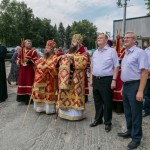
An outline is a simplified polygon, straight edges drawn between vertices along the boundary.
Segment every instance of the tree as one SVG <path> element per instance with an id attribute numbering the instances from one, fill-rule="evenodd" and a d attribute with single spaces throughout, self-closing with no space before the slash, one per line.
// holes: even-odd
<path id="1" fill-rule="evenodd" d="M 51 24 L 51 20 L 45 18 L 41 20 L 41 19 L 37 17 L 35 18 L 31 8 L 28 8 L 26 4 L 23 2 L 18 2 L 15 0 L 2 0 L 0 4 L 0 41 L 4 43 L 7 46 L 15 46 L 19 44 L 20 44 L 21 37 L 22 38 L 26 39 L 27 38 L 31 39 L 33 42 L 33 46 L 35 46 L 44 47 L 47 40 L 52 39 L 54 39 L 58 44 L 57 46 L 65 47 L 69 48 L 71 42 L 71 38 L 73 34 L 78 33 L 82 34 L 84 37 L 84 43 L 89 49 L 94 48 L 95 48 L 95 41 L 97 29 L 94 25 L 87 20 L 83 20 L 78 22 L 75 21 L 71 26 L 67 26 L 66 31 L 61 21 L 59 25 L 57 30 L 57 25 L 53 26 Z"/>
<path id="2" fill-rule="evenodd" d="M 58 43 L 58 38 L 59 36 L 57 28 L 57 27 L 56 23 L 53 28 L 52 35 L 53 35 L 53 39 L 57 42 L 55 43 Z"/>
<path id="3" fill-rule="evenodd" d="M 78 22 L 74 21 L 71 27 L 71 35 L 72 37 L 74 33 L 75 34 L 79 33 L 84 36 L 83 44 L 89 49 L 95 48 L 95 40 L 97 36 L 97 29 L 95 25 L 87 20 L 83 20 Z"/>
<path id="4" fill-rule="evenodd" d="M 42 20 L 37 17 L 38 18 L 33 19 L 32 23 L 32 27 L 31 32 L 32 38 L 34 42 L 34 46 L 35 44 L 37 48 L 37 46 L 40 47 L 44 47 L 47 40 L 52 39 L 53 39 L 53 26 L 49 23 L 51 23 L 51 20 L 45 18 Z"/>
<path id="5" fill-rule="evenodd" d="M 71 41 L 71 27 L 68 25 L 66 29 L 66 48 L 68 49 L 70 47 Z"/>
<path id="6" fill-rule="evenodd" d="M 147 15 L 150 16 L 150 0 L 144 0 L 147 2 L 145 3 L 147 6 L 147 10 L 149 11 Z"/>
<path id="7" fill-rule="evenodd" d="M 20 39 L 22 38 L 26 39 L 27 38 L 32 40 L 33 41 L 33 45 L 37 47 L 44 47 L 47 40 L 49 39 L 53 39 L 55 34 L 53 35 L 54 32 L 56 32 L 52 25 L 51 24 L 51 20 L 44 18 L 42 21 L 41 19 L 37 17 L 35 18 L 32 12 L 32 9 L 28 8 L 26 4 L 23 2 L 17 2 L 14 0 L 11 3 L 10 0 L 3 0 L 1 4 L 0 5 L 0 27 L 1 25 L 0 32 L 0 40 L 8 46 L 15 46 L 19 44 L 20 44 Z"/>
<path id="8" fill-rule="evenodd" d="M 66 40 L 65 37 L 65 29 L 62 22 L 60 22 L 58 29 L 58 46 L 64 47 L 64 45 L 66 41 L 64 40 Z"/>
<path id="9" fill-rule="evenodd" d="M 30 38 L 30 34 L 31 24 L 32 19 L 34 16 L 31 9 L 26 7 L 28 6 L 23 2 L 16 2 L 15 0 L 11 2 L 9 1 L 11 0 L 3 0 L 0 5 L 0 27 L 1 25 L 0 34 L 3 41 L 7 46 L 11 46 L 16 45 L 19 43 L 20 43 L 20 39 L 24 37 L 25 38 Z"/>

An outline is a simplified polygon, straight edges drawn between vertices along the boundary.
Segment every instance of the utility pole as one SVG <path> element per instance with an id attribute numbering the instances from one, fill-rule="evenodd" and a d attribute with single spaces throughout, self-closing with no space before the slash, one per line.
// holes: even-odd
<path id="1" fill-rule="evenodd" d="M 127 4 L 127 0 L 124 0 L 124 5 L 123 3 L 124 7 L 123 5 L 124 9 L 123 17 L 122 30 L 122 34 L 124 37 L 126 30 L 126 10 Z"/>
<path id="2" fill-rule="evenodd" d="M 121 0 L 117 0 L 119 1 L 117 3 L 118 7 L 124 8 L 123 16 L 122 29 L 122 36 L 124 36 L 126 31 L 126 13 L 127 5 L 127 1 L 130 1 L 128 0 L 122 0 L 124 1 L 122 5 L 122 3 Z"/>

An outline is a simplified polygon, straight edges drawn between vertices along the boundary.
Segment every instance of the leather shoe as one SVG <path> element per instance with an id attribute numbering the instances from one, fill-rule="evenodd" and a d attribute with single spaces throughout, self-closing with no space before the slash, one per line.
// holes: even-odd
<path id="1" fill-rule="evenodd" d="M 140 144 L 140 142 L 137 142 L 131 141 L 128 145 L 127 147 L 130 149 L 133 149 L 137 148 Z"/>
<path id="2" fill-rule="evenodd" d="M 127 131 L 123 133 L 118 133 L 119 138 L 120 137 L 127 138 L 131 138 L 131 133 L 130 135 Z"/>
<path id="3" fill-rule="evenodd" d="M 149 116 L 150 114 L 150 113 L 145 113 L 144 112 L 143 117 Z"/>
<path id="4" fill-rule="evenodd" d="M 105 131 L 107 132 L 111 131 L 111 125 L 105 125 Z"/>
<path id="5" fill-rule="evenodd" d="M 90 127 L 94 127 L 98 125 L 103 123 L 103 121 L 99 121 L 95 120 L 94 122 L 90 124 Z"/>

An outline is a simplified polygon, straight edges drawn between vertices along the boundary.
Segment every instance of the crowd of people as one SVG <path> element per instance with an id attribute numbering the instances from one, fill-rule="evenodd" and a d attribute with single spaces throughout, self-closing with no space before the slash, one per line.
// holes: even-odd
<path id="1" fill-rule="evenodd" d="M 57 43 L 53 40 L 48 40 L 45 47 L 44 54 L 40 59 L 35 49 L 32 49 L 32 41 L 28 39 L 24 41 L 21 46 L 17 46 L 14 54 L 11 60 L 11 69 L 7 80 L 9 84 L 14 81 L 18 87 L 16 101 L 27 104 L 34 103 L 34 108 L 35 112 L 39 113 L 43 112 L 47 114 L 56 114 L 58 117 L 69 120 L 81 120 L 85 118 L 85 104 L 88 100 L 88 96 L 89 92 L 88 83 L 87 69 L 90 70 L 90 75 L 89 84 L 92 88 L 95 110 L 95 115 L 94 120 L 90 125 L 91 128 L 101 124 L 105 124 L 105 131 L 108 132 L 112 130 L 112 111 L 114 108 L 116 112 L 124 112 L 126 120 L 127 130 L 125 133 L 118 133 L 118 136 L 125 138 L 132 138 L 131 142 L 127 146 L 128 148 L 133 149 L 139 147 L 142 137 L 142 117 L 150 116 L 150 46 L 145 51 L 137 46 L 137 37 L 135 33 L 127 31 L 123 39 L 118 35 L 116 42 L 116 47 L 112 48 L 113 43 L 109 40 L 107 35 L 103 33 L 98 34 L 97 41 L 98 48 L 94 51 L 91 59 L 84 47 L 83 42 L 83 36 L 80 34 L 73 35 L 70 47 L 67 53 L 64 54 L 61 47 L 57 50 Z M 0 102 L 4 102 L 7 97 L 6 75 L 5 70 L 5 63 L 4 61 L 6 53 L 6 48 L 0 44 L 0 77 L 2 78 L 0 81 Z"/>

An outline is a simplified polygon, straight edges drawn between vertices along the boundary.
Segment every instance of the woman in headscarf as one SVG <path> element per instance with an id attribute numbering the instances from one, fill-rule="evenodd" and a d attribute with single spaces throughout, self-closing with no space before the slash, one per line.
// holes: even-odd
<path id="1" fill-rule="evenodd" d="M 11 59 L 11 65 L 10 72 L 8 76 L 8 79 L 7 80 L 10 85 L 11 85 L 11 82 L 16 82 L 16 86 L 18 83 L 18 74 L 19 66 L 20 65 L 16 64 L 16 60 L 18 56 L 19 52 L 21 48 L 22 47 L 18 46 L 15 48 L 15 51 Z"/>

